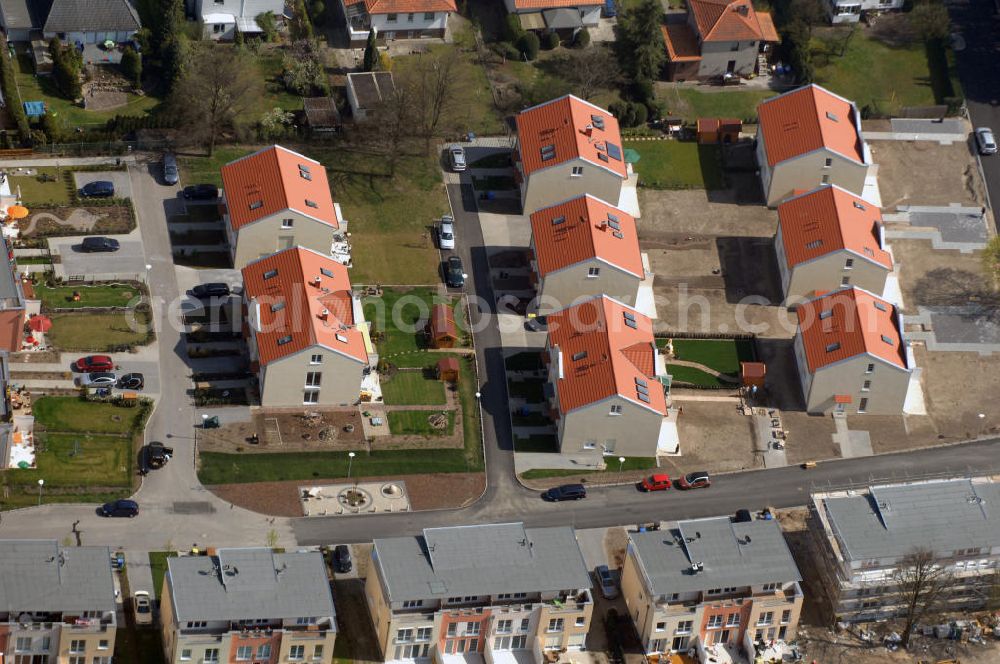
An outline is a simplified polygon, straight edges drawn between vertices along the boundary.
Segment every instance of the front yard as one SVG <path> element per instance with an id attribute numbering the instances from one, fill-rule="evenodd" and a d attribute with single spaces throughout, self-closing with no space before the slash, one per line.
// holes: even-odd
<path id="1" fill-rule="evenodd" d="M 66 205 L 73 202 L 70 185 L 64 177 L 65 170 L 54 167 L 34 167 L 34 175 L 17 175 L 15 171 L 10 174 L 10 187 L 13 192 L 20 189 L 22 203 L 30 208 L 36 205 Z"/>
<path id="2" fill-rule="evenodd" d="M 147 310 L 133 310 L 128 312 L 118 313 L 56 313 L 51 315 L 52 327 L 45 335 L 51 345 L 62 351 L 82 351 L 111 352 L 138 345 L 144 345 L 152 341 L 153 335 L 151 316 Z"/>
<path id="3" fill-rule="evenodd" d="M 632 166 L 638 172 L 640 186 L 656 189 L 705 189 L 715 190 L 723 188 L 721 158 L 721 151 L 719 145 L 701 145 L 695 142 L 671 140 L 625 142 L 625 146 L 639 153 L 641 159 Z"/>
<path id="4" fill-rule="evenodd" d="M 32 406 L 35 419 L 36 469 L 10 470 L 4 474 L 4 484 L 9 496 L 3 501 L 4 508 L 28 506 L 38 503 L 38 479 L 44 479 L 43 502 L 102 502 L 128 496 L 132 491 L 137 448 L 133 441 L 133 431 L 140 431 L 150 408 L 145 404 L 130 408 L 104 403 L 87 402 L 75 397 L 61 397 L 45 396 L 37 399 Z"/>

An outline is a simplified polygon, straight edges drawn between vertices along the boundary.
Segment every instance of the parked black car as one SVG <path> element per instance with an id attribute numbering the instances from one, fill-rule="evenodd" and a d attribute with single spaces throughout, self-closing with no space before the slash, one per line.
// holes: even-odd
<path id="1" fill-rule="evenodd" d="M 165 446 L 160 442 L 149 442 L 145 449 L 145 462 L 147 467 L 153 469 L 161 468 L 167 463 L 174 453 L 173 449 Z"/>
<path id="2" fill-rule="evenodd" d="M 570 500 L 578 500 L 586 498 L 587 493 L 585 487 L 581 484 L 568 484 L 551 488 L 542 494 L 543 500 L 554 502 Z"/>
<path id="3" fill-rule="evenodd" d="M 96 252 L 113 252 L 119 250 L 120 244 L 117 239 L 98 236 L 93 237 L 88 237 L 84 238 L 81 244 L 81 251 L 89 253 Z"/>
<path id="4" fill-rule="evenodd" d="M 110 502 L 103 505 L 100 510 L 101 516 L 112 517 L 127 517 L 131 518 L 137 516 L 139 512 L 139 505 L 134 501 L 126 499 L 122 499 L 116 501 Z"/>
<path id="5" fill-rule="evenodd" d="M 96 181 L 85 184 L 81 187 L 78 192 L 81 197 L 113 197 L 115 194 L 114 184 L 109 181 Z"/>
<path id="6" fill-rule="evenodd" d="M 118 378 L 117 385 L 118 389 L 142 390 L 144 386 L 144 376 L 140 373 L 127 373 Z"/>
<path id="7" fill-rule="evenodd" d="M 230 287 L 224 283 L 205 283 L 194 286 L 191 290 L 191 294 L 198 299 L 205 299 L 215 297 L 228 297 L 230 294 Z"/>
<path id="8" fill-rule="evenodd" d="M 352 569 L 352 561 L 350 552 L 350 548 L 346 545 L 338 545 L 333 549 L 332 560 L 335 573 L 349 573 Z"/>
<path id="9" fill-rule="evenodd" d="M 445 263 L 445 281 L 447 286 L 453 288 L 463 288 L 465 281 L 465 275 L 462 261 L 460 257 L 453 255 L 448 257 Z"/>
<path id="10" fill-rule="evenodd" d="M 182 194 L 183 198 L 189 200 L 216 200 L 219 196 L 219 188 L 212 184 L 198 184 L 184 187 Z"/>

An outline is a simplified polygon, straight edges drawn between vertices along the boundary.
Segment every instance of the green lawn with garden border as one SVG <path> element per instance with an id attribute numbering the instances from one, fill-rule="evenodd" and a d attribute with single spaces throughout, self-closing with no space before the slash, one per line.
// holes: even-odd
<path id="1" fill-rule="evenodd" d="M 121 283 L 114 284 L 62 286 L 50 286 L 43 284 L 36 284 L 33 289 L 37 297 L 41 300 L 43 308 L 48 310 L 57 309 L 74 309 L 90 307 L 132 307 L 139 302 L 135 299 L 141 294 L 137 286 Z M 74 302 L 73 293 L 79 293 L 81 298 Z"/>
<path id="2" fill-rule="evenodd" d="M 617 459 L 607 459 L 606 463 L 607 467 L 604 471 L 595 470 L 591 471 L 562 469 L 531 469 L 518 475 L 524 480 L 568 477 L 580 477 L 583 482 L 586 478 L 598 473 L 610 474 L 619 472 L 619 464 Z M 653 457 L 625 457 L 625 461 L 621 468 L 621 472 L 657 468 L 657 459 Z"/>
<path id="3" fill-rule="evenodd" d="M 395 371 L 390 377 L 381 377 L 381 385 L 384 402 L 388 405 L 442 405 L 446 403 L 445 386 L 443 382 L 438 379 L 425 376 L 425 372 L 421 370 Z"/>
<path id="4" fill-rule="evenodd" d="M 110 352 L 126 346 L 145 345 L 153 340 L 151 316 L 147 311 L 134 311 L 115 313 L 89 313 L 79 312 L 51 314 L 52 327 L 46 334 L 47 341 L 54 347 L 63 351 L 79 351 Z"/>
<path id="5" fill-rule="evenodd" d="M 715 190 L 723 188 L 723 184 L 720 147 L 716 145 L 701 145 L 695 142 L 681 141 L 669 139 L 649 141 L 626 141 L 625 146 L 638 152 L 640 159 L 633 166 L 639 176 L 639 185 L 653 189 L 704 189 Z"/>
<path id="6" fill-rule="evenodd" d="M 388 424 L 392 435 L 417 436 L 424 436 L 428 437 L 452 435 L 454 431 L 455 411 L 405 410 L 393 410 L 387 412 Z M 448 419 L 447 427 L 443 429 L 436 429 L 431 426 L 428 418 L 437 412 L 446 412 Z"/>

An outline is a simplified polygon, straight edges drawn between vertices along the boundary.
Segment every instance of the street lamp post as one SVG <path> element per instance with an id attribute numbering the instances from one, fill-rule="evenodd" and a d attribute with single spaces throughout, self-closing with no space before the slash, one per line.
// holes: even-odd
<path id="1" fill-rule="evenodd" d="M 622 481 L 623 467 L 625 461 L 625 457 L 620 457 L 618 458 L 619 464 L 619 485 Z"/>
<path id="2" fill-rule="evenodd" d="M 986 413 L 978 413 L 978 417 L 980 421 L 980 425 L 979 436 L 982 436 L 984 432 Z"/>
<path id="3" fill-rule="evenodd" d="M 39 479 L 38 482 L 39 491 L 38 502 L 39 507 L 42 503 L 42 499 L 44 483 L 44 479 Z"/>
<path id="4" fill-rule="evenodd" d="M 353 460 L 356 455 L 354 451 L 348 453 L 349 458 L 349 462 L 347 478 L 350 480 L 351 476 Z"/>

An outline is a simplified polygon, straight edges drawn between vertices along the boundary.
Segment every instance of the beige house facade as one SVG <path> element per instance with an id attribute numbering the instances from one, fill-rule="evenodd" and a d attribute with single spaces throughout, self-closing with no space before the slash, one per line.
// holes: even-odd
<path id="1" fill-rule="evenodd" d="M 252 262 L 243 269 L 245 322 L 244 333 L 252 370 L 257 374 L 262 407 L 349 406 L 357 403 L 366 389 L 375 391 L 377 378 L 370 369 L 378 362 L 359 296 L 352 289 L 346 267 L 328 257 L 302 247 L 295 247 Z"/>
<path id="2" fill-rule="evenodd" d="M 517 117 L 517 143 L 514 153 L 517 180 L 520 186 L 523 215 L 586 194 L 617 205 L 630 172 L 625 162 L 618 122 L 608 111 L 571 95 L 567 95 L 522 111 Z"/>
<path id="3" fill-rule="evenodd" d="M 640 252 L 635 219 L 627 213 L 591 195 L 585 195 L 537 211 L 531 215 L 532 234 L 530 243 L 532 275 L 538 297 L 537 312 L 543 315 L 571 306 L 582 300 L 605 294 L 632 307 L 636 306 L 641 284 L 652 277 Z"/>
<path id="4" fill-rule="evenodd" d="M 718 648 L 743 648 L 751 660 L 774 642 L 789 642 L 795 639 L 804 596 L 800 585 L 801 577 L 775 520 L 757 520 L 734 524 L 728 516 L 664 524 L 660 531 L 630 532 L 621 578 L 622 595 L 646 655 L 696 652 L 701 662 L 713 661 Z"/>
<path id="5" fill-rule="evenodd" d="M 822 293 L 853 286 L 881 295 L 885 292 L 887 279 L 893 270 L 893 259 L 886 245 L 881 213 L 878 208 L 835 185 L 826 185 L 810 192 L 787 199 L 778 206 L 779 221 L 775 237 L 775 250 L 786 305 L 792 305 Z"/>
<path id="6" fill-rule="evenodd" d="M 315 662 L 325 664 L 332 662 L 337 629 L 336 615 L 322 554 L 317 552 L 279 553 L 262 549 L 223 549 L 211 556 L 188 556 L 169 559 L 160 599 L 160 616 L 165 658 L 168 664 L 231 662 Z"/>
<path id="7" fill-rule="evenodd" d="M 223 185 L 222 197 L 223 215 L 230 252 L 235 269 L 241 269 L 253 260 L 296 246 L 302 246 L 324 255 L 331 255 L 335 235 L 346 232 L 346 225 L 342 222 L 339 206 L 334 203 L 325 169 L 322 164 L 298 153 L 276 145 L 226 164 L 221 170 Z"/>
<path id="8" fill-rule="evenodd" d="M 951 579 L 942 598 L 941 613 L 981 610 L 990 601 L 1000 561 L 1000 525 L 996 511 L 984 507 L 1000 502 L 1000 487 L 988 477 L 966 477 L 868 486 L 849 491 L 844 490 L 814 493 L 811 498 L 808 531 L 813 564 L 822 592 L 822 605 L 831 621 L 849 623 L 886 621 L 906 612 L 898 585 L 909 576 L 915 550 L 930 551 L 932 563 L 946 569 Z"/>
<path id="9" fill-rule="evenodd" d="M 812 84 L 763 101 L 758 107 L 759 122 L 756 140 L 756 155 L 766 205 L 774 208 L 782 201 L 800 192 L 810 191 L 825 184 L 834 184 L 858 196 L 865 196 L 866 183 L 877 173 L 870 150 L 862 135 L 860 114 L 854 103 L 816 85 Z"/>
<path id="10" fill-rule="evenodd" d="M 902 414 L 914 374 L 915 362 L 903 336 L 901 316 L 895 306 L 868 292 L 857 288 L 848 288 L 802 303 L 797 310 L 799 325 L 794 341 L 794 349 L 807 412 L 894 415 Z"/>
<path id="11" fill-rule="evenodd" d="M 115 646 L 117 611 L 114 580 L 109 562 L 112 552 L 106 547 L 64 547 L 54 541 L 26 540 L 1 540 L 0 546 L 0 607 L 0 660 L 6 662 L 38 664 L 111 664 Z"/>
<path id="12" fill-rule="evenodd" d="M 624 304 L 601 295 L 550 315 L 547 319 L 549 334 L 543 358 L 548 368 L 549 408 L 557 427 L 560 452 L 577 458 L 591 456 L 597 464 L 608 456 L 655 456 L 676 451 L 675 430 L 667 399 L 668 383 L 665 364 L 656 347 L 649 318 Z"/>
<path id="13" fill-rule="evenodd" d="M 448 655 L 476 654 L 489 663 L 524 659 L 541 664 L 547 652 L 583 650 L 593 611 L 590 580 L 572 527 L 528 529 L 519 523 L 425 529 L 421 537 L 376 539 L 364 591 L 379 647 L 386 662 L 422 660 L 442 664 Z"/>

